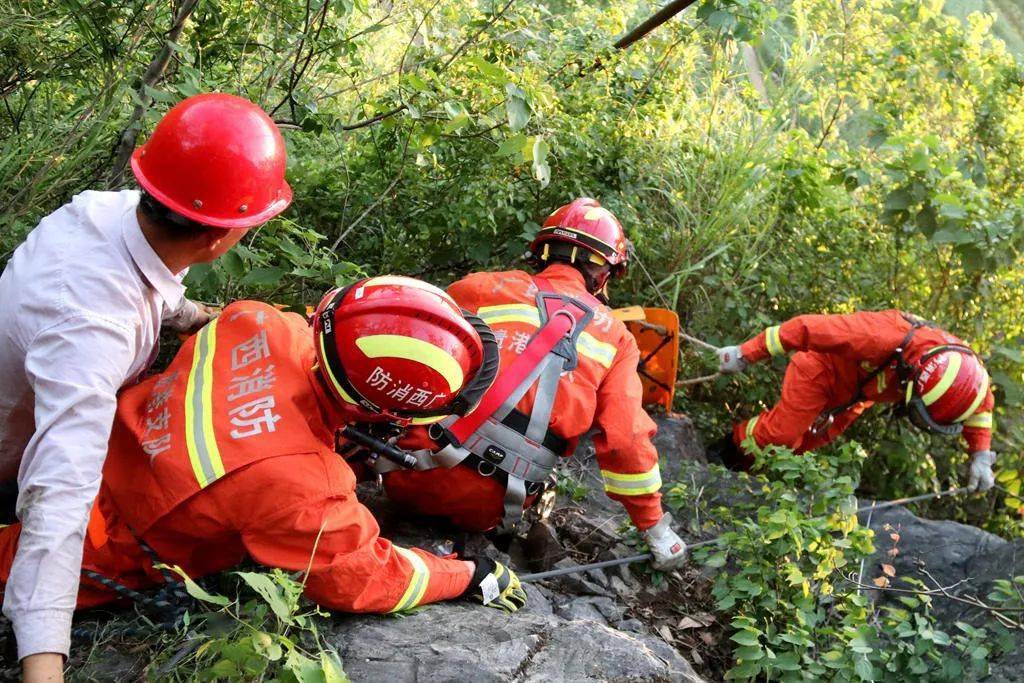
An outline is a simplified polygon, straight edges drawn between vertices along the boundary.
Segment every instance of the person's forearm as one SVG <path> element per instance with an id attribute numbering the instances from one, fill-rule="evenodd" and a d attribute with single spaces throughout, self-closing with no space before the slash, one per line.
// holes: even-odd
<path id="1" fill-rule="evenodd" d="M 22 671 L 24 683 L 57 683 L 64 680 L 63 672 L 65 659 L 62 655 L 55 653 L 40 653 L 26 657 L 22 661 Z"/>

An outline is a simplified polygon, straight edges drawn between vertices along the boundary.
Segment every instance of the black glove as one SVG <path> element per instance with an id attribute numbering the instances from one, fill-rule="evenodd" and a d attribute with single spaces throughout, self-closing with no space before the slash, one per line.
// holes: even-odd
<path id="1" fill-rule="evenodd" d="M 489 558 L 464 558 L 475 562 L 476 568 L 469 586 L 463 596 L 478 602 L 486 606 L 499 609 L 511 614 L 526 605 L 527 595 L 515 573 L 504 565 Z"/>

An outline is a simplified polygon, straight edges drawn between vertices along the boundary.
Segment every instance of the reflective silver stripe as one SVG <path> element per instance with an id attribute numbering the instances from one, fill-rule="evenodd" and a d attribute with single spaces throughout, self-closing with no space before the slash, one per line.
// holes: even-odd
<path id="1" fill-rule="evenodd" d="M 644 495 L 656 492 L 661 488 L 662 482 L 659 467 L 656 463 L 653 468 L 647 472 L 632 474 L 622 474 L 609 471 L 601 470 L 601 474 L 603 479 L 606 492 L 622 495 Z"/>
<path id="2" fill-rule="evenodd" d="M 596 361 L 607 368 L 611 366 L 617 353 L 617 348 L 613 345 L 598 340 L 587 332 L 580 333 L 577 343 L 577 349 L 581 354 L 590 358 Z"/>
<path id="3" fill-rule="evenodd" d="M 783 355 L 786 353 L 781 341 L 780 332 L 780 326 L 774 326 L 766 329 L 765 334 L 767 350 L 771 356 L 778 356 Z"/>
<path id="4" fill-rule="evenodd" d="M 193 471 L 201 488 L 206 486 L 224 475 L 224 467 L 215 438 L 212 409 L 213 361 L 216 348 L 216 329 L 218 320 L 214 319 L 197 334 L 193 356 L 193 363 L 188 379 L 185 398 L 186 446 Z"/>
<path id="5" fill-rule="evenodd" d="M 983 413 L 977 413 L 968 418 L 964 423 L 964 426 L 975 428 L 985 428 L 992 429 L 994 426 L 994 420 L 992 412 L 985 412 Z"/>
<path id="6" fill-rule="evenodd" d="M 412 574 L 408 587 L 391 612 L 396 612 L 411 609 L 417 606 L 424 596 L 429 580 L 429 571 L 422 558 L 412 551 L 398 546 L 393 546 L 394 550 L 409 562 L 412 568 Z"/>
<path id="7" fill-rule="evenodd" d="M 540 315 L 537 308 L 528 304 L 510 304 L 508 305 L 501 305 L 482 307 L 476 312 L 479 317 L 489 324 L 497 324 L 515 322 L 536 326 L 540 326 Z"/>

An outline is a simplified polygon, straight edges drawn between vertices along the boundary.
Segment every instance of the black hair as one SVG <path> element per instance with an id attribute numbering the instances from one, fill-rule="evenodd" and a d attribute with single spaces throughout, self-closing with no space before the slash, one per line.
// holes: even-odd
<path id="1" fill-rule="evenodd" d="M 186 217 L 174 211 L 161 203 L 147 192 L 141 190 L 140 207 L 144 215 L 163 233 L 170 238 L 178 240 L 188 240 L 203 235 L 209 234 L 216 227 L 206 225 Z"/>

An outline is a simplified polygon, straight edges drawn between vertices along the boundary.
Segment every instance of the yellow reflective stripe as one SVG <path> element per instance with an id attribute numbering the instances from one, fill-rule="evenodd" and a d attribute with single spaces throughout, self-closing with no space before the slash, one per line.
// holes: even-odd
<path id="1" fill-rule="evenodd" d="M 356 339 L 356 345 L 366 356 L 373 359 L 382 358 L 397 358 L 417 362 L 429 367 L 445 379 L 451 392 L 457 392 L 463 385 L 465 377 L 461 365 L 449 352 L 427 341 L 403 335 L 370 335 Z"/>
<path id="2" fill-rule="evenodd" d="M 218 320 L 214 319 L 198 333 L 193 352 L 193 362 L 187 382 L 185 398 L 185 431 L 187 452 L 196 478 L 202 489 L 225 474 L 216 440 L 213 425 L 213 362 L 216 350 L 216 329 Z"/>
<path id="3" fill-rule="evenodd" d="M 957 376 L 961 368 L 963 357 L 961 353 L 948 354 L 949 360 L 942 377 L 938 383 L 921 398 L 926 406 L 933 404 L 951 387 Z"/>
<path id="4" fill-rule="evenodd" d="M 760 415 L 751 418 L 747 423 L 745 429 L 744 440 L 748 438 L 754 438 L 753 433 L 759 419 Z"/>
<path id="5" fill-rule="evenodd" d="M 994 425 L 994 420 L 992 412 L 976 413 L 970 417 L 964 422 L 964 426 L 968 427 L 993 429 Z"/>
<path id="6" fill-rule="evenodd" d="M 613 345 L 598 340 L 587 332 L 582 332 L 577 341 L 577 349 L 579 353 L 596 361 L 607 368 L 610 367 L 617 353 L 617 348 Z"/>
<path id="7" fill-rule="evenodd" d="M 429 571 L 422 558 L 412 551 L 393 544 L 393 549 L 411 564 L 412 572 L 409 583 L 404 593 L 398 602 L 389 612 L 396 612 L 411 609 L 417 606 L 424 596 L 429 583 Z"/>
<path id="8" fill-rule="evenodd" d="M 971 405 L 963 414 L 954 420 L 956 423 L 964 421 L 969 417 L 974 414 L 980 404 L 986 397 L 989 389 L 990 379 L 986 371 L 984 374 L 984 382 Z"/>
<path id="9" fill-rule="evenodd" d="M 647 472 L 632 474 L 621 474 L 601 469 L 601 474 L 604 481 L 605 492 L 621 495 L 631 496 L 651 494 L 660 490 L 662 482 L 659 468 L 657 464 Z"/>
<path id="10" fill-rule="evenodd" d="M 513 304 L 511 305 L 501 305 L 482 307 L 477 311 L 477 315 L 490 325 L 512 322 L 516 322 L 539 327 L 540 323 L 540 314 L 536 307 L 523 304 Z"/>
<path id="11" fill-rule="evenodd" d="M 876 393 L 880 394 L 884 392 L 887 387 L 887 383 L 885 375 L 885 371 L 881 371 L 876 377 Z"/>
<path id="12" fill-rule="evenodd" d="M 540 327 L 540 313 L 536 307 L 523 304 L 511 304 L 482 307 L 477 311 L 477 315 L 490 325 L 513 322 L 531 325 L 535 327 Z M 576 346 L 579 353 L 597 362 L 606 368 L 610 367 L 617 353 L 617 349 L 614 345 L 600 341 L 588 332 L 582 332 L 578 338 Z"/>
<path id="13" fill-rule="evenodd" d="M 774 326 L 766 329 L 765 334 L 767 350 L 771 356 L 776 356 L 785 355 L 785 350 L 782 344 L 780 334 L 780 326 Z"/>
<path id="14" fill-rule="evenodd" d="M 319 366 L 324 372 L 337 392 L 344 400 L 353 405 L 357 403 L 342 387 L 337 380 L 326 363 L 321 363 Z M 319 342 L 321 353 L 321 357 L 327 358 L 324 344 L 324 335 L 319 335 Z"/>
<path id="15" fill-rule="evenodd" d="M 454 305 L 456 305 L 453 299 L 445 291 L 434 285 L 417 279 L 403 276 L 393 276 L 389 275 L 370 278 L 361 285 L 360 289 L 370 287 L 374 287 L 390 285 L 414 288 L 432 293 L 444 299 Z"/>
<path id="16" fill-rule="evenodd" d="M 433 424 L 439 422 L 443 420 L 449 416 L 440 415 L 442 416 L 421 417 L 417 418 L 413 418 L 410 420 L 410 424 L 417 425 L 426 425 Z"/>

